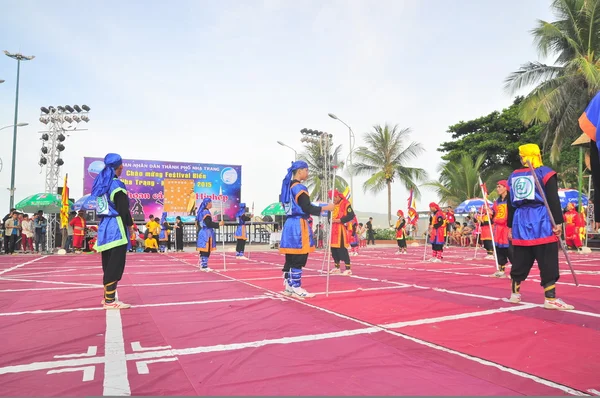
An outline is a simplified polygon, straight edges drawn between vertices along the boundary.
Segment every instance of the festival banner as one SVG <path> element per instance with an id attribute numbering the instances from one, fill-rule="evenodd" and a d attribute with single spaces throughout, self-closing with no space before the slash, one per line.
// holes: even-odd
<path id="1" fill-rule="evenodd" d="M 211 198 L 214 203 L 211 211 L 214 215 L 220 213 L 220 202 L 223 201 L 225 219 L 234 220 L 239 206 L 241 194 L 241 166 L 231 165 L 192 163 L 146 160 L 123 159 L 123 171 L 120 177 L 127 189 L 130 200 L 130 209 L 136 222 L 146 221 L 150 215 L 160 217 L 163 211 L 169 212 L 169 221 L 179 214 L 183 221 L 193 221 L 195 217 L 195 211 L 204 198 Z M 103 158 L 84 157 L 84 195 L 91 193 L 94 180 L 104 166 Z M 219 196 L 220 188 L 224 194 Z M 194 196 L 196 204 L 193 206 Z"/>

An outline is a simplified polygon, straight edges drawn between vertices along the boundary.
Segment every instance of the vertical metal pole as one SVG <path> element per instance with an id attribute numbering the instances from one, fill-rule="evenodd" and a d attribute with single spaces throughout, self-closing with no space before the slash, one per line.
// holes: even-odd
<path id="1" fill-rule="evenodd" d="M 579 145 L 579 154 L 578 175 L 578 212 L 580 213 L 582 210 L 582 199 L 583 177 L 583 147 Z"/>
<path id="2" fill-rule="evenodd" d="M 349 127 L 349 148 L 350 154 L 349 152 L 350 167 L 353 163 L 352 152 L 353 152 L 352 143 L 352 136 L 353 134 L 351 129 Z M 349 170 L 350 178 L 350 183 L 351 195 L 350 202 L 353 207 L 354 205 L 354 197 L 355 193 L 353 189 L 353 177 L 352 170 Z"/>
<path id="3" fill-rule="evenodd" d="M 16 157 L 16 153 L 18 114 L 19 85 L 20 73 L 20 59 L 17 59 L 17 77 L 16 88 L 15 107 L 14 116 L 13 137 L 12 160 L 11 176 L 10 195 L 10 208 L 12 209 L 14 206 L 15 180 Z"/>

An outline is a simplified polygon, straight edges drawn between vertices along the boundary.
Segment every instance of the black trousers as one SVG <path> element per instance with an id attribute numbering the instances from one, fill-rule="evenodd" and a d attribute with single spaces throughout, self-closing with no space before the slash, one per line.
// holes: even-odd
<path id="1" fill-rule="evenodd" d="M 511 279 L 517 283 L 520 283 L 526 279 L 535 261 L 537 260 L 541 278 L 541 286 L 547 286 L 553 284 L 559 280 L 559 249 L 558 242 L 551 243 L 533 246 L 513 246 L 511 275 Z"/>
<path id="2" fill-rule="evenodd" d="M 8 249 L 6 252 L 10 254 L 14 253 L 16 247 L 18 249 L 17 242 L 18 235 L 10 235 L 6 237 L 6 238 L 8 245 Z"/>
<path id="3" fill-rule="evenodd" d="M 375 237 L 374 231 L 370 230 L 368 230 L 367 233 L 367 244 L 369 244 L 369 242 L 372 242 L 373 246 L 375 244 L 374 235 Z"/>
<path id="4" fill-rule="evenodd" d="M 237 239 L 236 248 L 236 252 L 244 252 L 246 243 L 246 240 L 242 239 Z"/>
<path id="5" fill-rule="evenodd" d="M 483 246 L 487 253 L 489 254 L 493 254 L 493 241 L 491 240 L 483 240 Z"/>
<path id="6" fill-rule="evenodd" d="M 513 252 L 513 248 L 510 244 L 508 248 L 502 248 L 496 247 L 496 255 L 498 262 L 500 266 L 506 265 L 509 260 L 512 264 Z"/>
<path id="7" fill-rule="evenodd" d="M 175 240 L 176 250 L 183 250 L 183 232 L 180 227 L 179 229 L 176 230 L 175 235 Z"/>
<path id="8" fill-rule="evenodd" d="M 399 248 L 405 248 L 407 247 L 406 240 L 404 239 L 397 239 L 397 243 Z"/>
<path id="9" fill-rule="evenodd" d="M 127 245 L 123 245 L 101 252 L 103 273 L 104 273 L 103 280 L 103 284 L 105 285 L 111 282 L 120 281 L 124 272 L 127 250 Z"/>
<path id="10" fill-rule="evenodd" d="M 444 245 L 442 244 L 432 244 L 432 250 L 435 251 L 443 251 Z"/>
<path id="11" fill-rule="evenodd" d="M 285 263 L 282 270 L 284 272 L 289 272 L 291 268 L 301 269 L 306 265 L 308 258 L 308 254 L 285 254 Z"/>
<path id="12" fill-rule="evenodd" d="M 342 260 L 346 265 L 350 265 L 350 260 L 348 251 L 346 247 L 345 246 L 345 242 L 344 237 L 342 234 L 340 237 L 340 246 L 342 247 L 336 248 L 332 247 L 331 249 L 331 253 L 334 260 L 334 262 L 337 266 Z"/>
<path id="13" fill-rule="evenodd" d="M 342 247 L 340 248 L 331 248 L 332 257 L 333 257 L 335 265 L 336 264 L 340 264 L 342 260 L 346 265 L 350 265 L 350 260 L 348 251 L 346 247 Z"/>
<path id="14" fill-rule="evenodd" d="M 144 251 L 146 253 L 156 253 L 158 252 L 157 249 L 149 248 L 145 248 Z"/>

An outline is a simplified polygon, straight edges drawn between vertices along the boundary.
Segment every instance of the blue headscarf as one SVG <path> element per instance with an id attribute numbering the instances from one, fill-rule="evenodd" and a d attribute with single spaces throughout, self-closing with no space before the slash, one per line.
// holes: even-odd
<path id="1" fill-rule="evenodd" d="M 286 175 L 282 182 L 281 192 L 279 198 L 281 203 L 285 204 L 289 203 L 291 199 L 290 190 L 290 184 L 292 180 L 292 175 L 294 171 L 301 169 L 308 168 L 308 164 L 303 161 L 295 161 L 287 171 Z"/>
<path id="2" fill-rule="evenodd" d="M 110 153 L 105 156 L 104 161 L 104 167 L 100 173 L 99 173 L 94 181 L 92 191 L 90 196 L 96 198 L 109 193 L 110 186 L 112 181 L 116 176 L 115 170 L 122 164 L 122 159 L 120 155 L 114 153 Z"/>
<path id="3" fill-rule="evenodd" d="M 245 214 L 246 206 L 246 204 L 244 203 L 240 203 L 238 212 L 236 213 L 236 217 L 240 217 Z"/>
<path id="4" fill-rule="evenodd" d="M 206 208 L 207 204 L 212 202 L 213 201 L 209 198 L 205 198 L 202 202 L 197 211 L 197 214 L 200 215 L 202 211 L 204 211 Z"/>

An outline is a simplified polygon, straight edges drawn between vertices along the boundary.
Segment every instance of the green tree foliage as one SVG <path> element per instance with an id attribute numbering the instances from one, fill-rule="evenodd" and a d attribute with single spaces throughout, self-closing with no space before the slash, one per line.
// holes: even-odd
<path id="1" fill-rule="evenodd" d="M 325 159 L 323 153 L 323 148 L 317 143 L 305 143 L 305 149 L 299 156 L 300 159 L 306 161 L 309 167 L 309 176 L 306 182 L 307 188 L 311 190 L 310 194 L 311 200 L 327 201 L 327 198 L 321 197 L 322 180 L 324 179 L 325 165 Z M 349 185 L 346 180 L 339 175 L 344 166 L 343 162 L 340 162 L 336 175 L 335 184 L 335 188 L 341 192 Z M 331 144 L 329 150 L 329 151 L 336 160 L 339 156 L 342 146 L 340 145 L 333 150 L 333 144 Z M 328 170 L 330 182 L 333 177 L 334 171 L 332 170 Z"/>
<path id="2" fill-rule="evenodd" d="M 431 181 L 424 185 L 434 188 L 440 199 L 441 203 L 449 205 L 456 206 L 468 199 L 483 196 L 479 181 L 480 175 L 488 190 L 488 199 L 492 199 L 496 197 L 495 188 L 498 181 L 506 178 L 509 174 L 510 170 L 506 167 L 496 170 L 489 168 L 487 172 L 483 170 L 483 166 L 488 156 L 484 153 L 479 155 L 475 160 L 468 154 L 463 154 L 459 161 L 448 161 L 442 164 L 439 169 L 440 173 L 440 177 L 439 181 Z"/>
<path id="3" fill-rule="evenodd" d="M 372 131 L 365 134 L 363 138 L 367 146 L 359 147 L 356 151 L 355 156 L 357 161 L 353 164 L 351 172 L 357 175 L 365 175 L 370 176 L 363 185 L 364 192 L 369 191 L 376 194 L 387 188 L 388 208 L 388 222 L 391 226 L 391 184 L 398 181 L 407 189 L 413 189 L 416 199 L 420 194 L 416 183 L 427 178 L 426 170 L 406 166 L 409 161 L 418 157 L 424 150 L 421 144 L 409 141 L 410 129 L 400 129 L 398 125 L 392 126 L 385 124 L 384 126 L 375 125 Z"/>
<path id="4" fill-rule="evenodd" d="M 447 128 L 453 140 L 441 144 L 437 151 L 445 153 L 441 158 L 447 162 L 441 165 L 442 177 L 440 182 L 452 183 L 452 179 L 445 178 L 443 173 L 457 172 L 461 175 L 469 175 L 470 164 L 475 164 L 485 181 L 493 177 L 507 177 L 511 171 L 522 167 L 519 156 L 519 146 L 530 143 L 535 143 L 543 147 L 541 136 L 545 126 L 541 124 L 524 125 L 520 117 L 520 107 L 525 98 L 517 97 L 511 106 L 501 111 L 496 111 L 476 119 L 468 121 L 462 121 Z M 561 158 L 554 163 L 551 162 L 550 150 L 543 152 L 543 162 L 558 172 L 560 186 L 564 188 L 577 188 L 578 149 L 566 144 L 561 151 Z M 455 182 L 459 186 L 453 187 L 448 186 L 445 192 L 434 181 L 428 185 L 434 187 L 440 196 L 452 203 L 458 198 L 462 198 L 464 194 L 473 195 L 472 185 L 470 181 Z M 478 166 L 476 160 L 481 154 L 485 154 L 482 163 Z M 490 192 L 495 183 L 487 185 Z M 453 169 L 460 168 L 468 168 L 461 172 Z M 470 157 L 470 163 L 464 157 Z M 463 183 L 468 184 L 464 188 Z"/>
<path id="5" fill-rule="evenodd" d="M 551 6 L 557 18 L 554 22 L 540 20 L 532 32 L 540 57 L 557 56 L 553 66 L 535 62 L 528 62 L 506 79 L 506 87 L 512 94 L 526 87 L 535 86 L 521 105 L 520 114 L 523 121 L 528 124 L 536 122 L 545 124 L 541 135 L 545 142 L 552 143 L 550 157 L 554 163 L 563 155 L 562 149 L 569 146 L 581 133 L 578 124 L 578 119 L 591 99 L 600 89 L 600 0 L 553 0 Z"/>
<path id="6" fill-rule="evenodd" d="M 485 153 L 486 155 L 480 168 L 480 172 L 501 172 L 503 168 L 515 169 L 521 167 L 518 152 L 518 147 L 526 143 L 538 143 L 542 126 L 538 125 L 525 126 L 519 116 L 519 107 L 524 98 L 518 97 L 510 107 L 499 112 L 495 111 L 485 116 L 466 122 L 462 121 L 449 127 L 448 133 L 452 134 L 452 141 L 442 143 L 438 151 L 446 153 L 441 159 L 454 163 L 460 162 L 464 155 L 468 155 L 471 159 L 475 159 L 481 154 Z"/>

